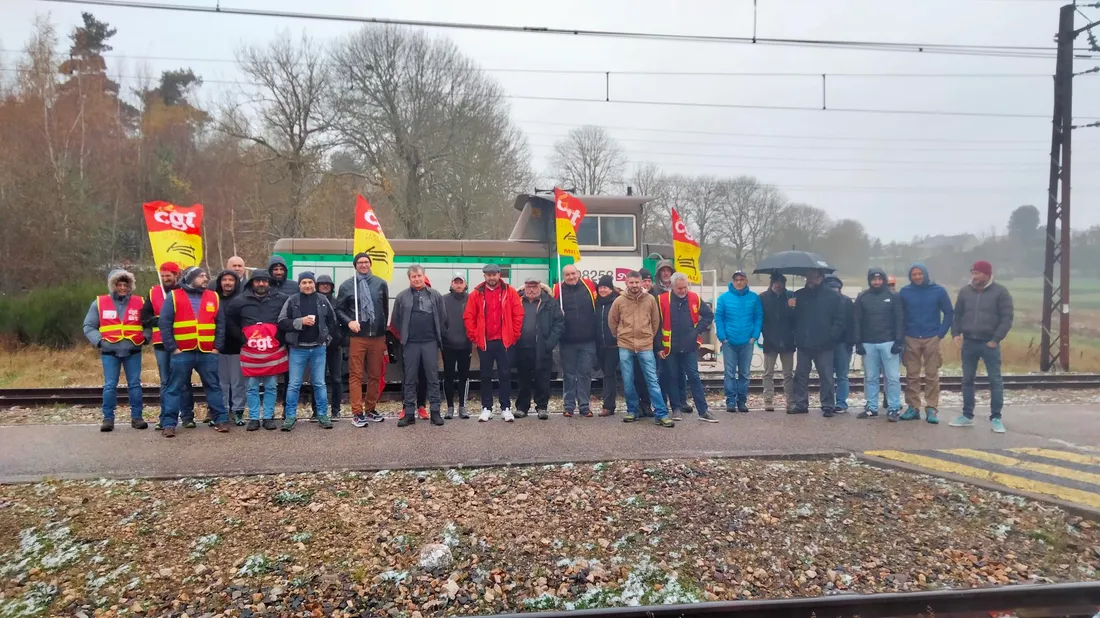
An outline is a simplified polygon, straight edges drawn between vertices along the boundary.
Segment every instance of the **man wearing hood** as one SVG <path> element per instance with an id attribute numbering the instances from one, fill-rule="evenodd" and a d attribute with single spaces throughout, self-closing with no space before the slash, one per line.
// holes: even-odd
<path id="1" fill-rule="evenodd" d="M 467 400 L 472 347 L 470 340 L 467 335 L 463 318 L 468 299 L 466 276 L 460 272 L 455 272 L 448 293 L 443 298 L 447 316 L 447 324 L 444 332 L 442 349 L 443 371 L 443 390 L 448 407 L 444 419 L 452 419 L 457 405 L 459 418 L 468 419 L 469 415 L 466 405 Z"/>
<path id="2" fill-rule="evenodd" d="M 516 404 L 515 416 L 526 417 L 533 399 L 537 415 L 540 420 L 547 420 L 550 389 L 550 375 L 553 361 L 552 353 L 565 331 L 565 319 L 559 304 L 550 295 L 537 277 L 527 277 L 522 295 L 523 319 L 521 333 L 515 347 L 517 378 L 519 388 Z"/>
<path id="3" fill-rule="evenodd" d="M 226 312 L 226 330 L 242 343 L 240 361 L 243 375 L 247 378 L 247 400 L 249 411 L 248 431 L 256 431 L 262 427 L 267 430 L 275 430 L 274 412 L 276 401 L 276 384 L 277 376 L 287 372 L 289 367 L 288 352 L 278 327 L 279 315 L 286 297 L 272 287 L 273 280 L 265 269 L 256 269 L 246 283 L 242 294 L 232 301 Z M 262 413 L 262 424 L 260 390 L 263 386 Z"/>
<path id="4" fill-rule="evenodd" d="M 812 269 L 805 273 L 806 286 L 794 293 L 794 313 L 796 356 L 795 380 L 793 401 L 790 405 L 789 414 L 807 414 L 809 407 L 809 375 L 812 367 L 816 366 L 820 381 L 819 401 L 825 417 L 833 417 L 836 404 L 834 371 L 835 347 L 843 338 L 845 327 L 842 302 L 836 293 L 824 285 L 824 271 Z"/>
<path id="5" fill-rule="evenodd" d="M 761 333 L 764 358 L 763 390 L 765 411 L 774 411 L 774 384 L 773 377 L 777 360 L 782 364 L 783 390 L 789 411 L 793 388 L 794 354 L 795 349 L 794 340 L 793 314 L 794 310 L 789 304 L 794 294 L 786 289 L 786 277 L 778 271 L 771 275 L 769 289 L 759 295 L 763 315 Z"/>
<path id="6" fill-rule="evenodd" d="M 349 332 L 349 386 L 353 424 L 357 427 L 366 427 L 368 422 L 382 422 L 385 418 L 376 412 L 376 405 L 381 392 L 381 382 L 383 378 L 384 358 L 387 354 L 386 333 L 389 323 L 389 293 L 388 282 L 372 275 L 372 261 L 368 253 L 360 252 L 354 256 L 353 263 L 356 273 L 340 285 L 336 309 L 338 320 Z M 366 382 L 364 386 L 364 368 L 366 373 Z"/>
<path id="7" fill-rule="evenodd" d="M 842 414 L 848 411 L 848 398 L 850 394 L 850 373 L 851 359 L 856 345 L 854 315 L 854 300 L 842 292 L 843 284 L 840 278 L 832 273 L 825 276 L 824 285 L 836 292 L 840 300 L 840 311 L 844 325 L 844 329 L 840 339 L 836 344 L 834 350 L 834 373 L 836 384 L 834 414 Z"/>
<path id="8" fill-rule="evenodd" d="M 268 266 L 268 273 L 273 281 L 271 287 L 286 297 L 298 293 L 298 287 L 297 283 L 289 279 L 289 271 L 285 259 L 280 256 L 276 255 L 272 257 Z"/>
<path id="9" fill-rule="evenodd" d="M 616 376 L 619 367 L 618 348 L 616 337 L 612 334 L 608 321 L 608 317 L 612 305 L 619 295 L 614 286 L 614 278 L 610 275 L 602 275 L 598 281 L 597 288 L 596 308 L 597 314 L 597 361 L 602 370 L 602 396 L 603 402 L 600 416 L 609 416 L 615 413 L 617 396 L 618 382 Z"/>
<path id="10" fill-rule="evenodd" d="M 182 393 L 191 387 L 190 377 L 193 371 L 197 371 L 203 386 L 216 431 L 223 434 L 229 431 L 227 414 L 218 378 L 217 350 L 224 346 L 225 328 L 225 315 L 219 311 L 220 300 L 217 293 L 206 288 L 210 277 L 200 267 L 190 267 L 183 272 L 181 287 L 173 291 L 164 304 L 159 320 L 164 348 L 171 355 L 169 388 L 160 418 L 165 438 L 174 438 Z"/>
<path id="11" fill-rule="evenodd" d="M 1001 343 L 1011 329 L 1014 319 L 1013 300 L 1008 289 L 992 280 L 993 267 L 989 261 L 979 260 L 972 265 L 971 271 L 972 281 L 958 292 L 953 315 L 952 332 L 956 346 L 961 350 L 963 407 L 962 414 L 949 424 L 953 427 L 972 427 L 975 404 L 974 385 L 978 362 L 983 361 L 990 382 L 991 426 L 993 432 L 1002 434 L 1006 431 L 1001 419 L 1003 404 L 1003 378 L 1001 372 Z"/>
<path id="12" fill-rule="evenodd" d="M 244 414 L 246 406 L 247 381 L 243 375 L 240 364 L 241 341 L 231 331 L 227 330 L 222 348 L 218 350 L 218 367 L 219 381 L 222 389 L 226 407 L 230 411 L 231 419 L 237 427 L 244 425 Z M 239 276 L 235 270 L 228 269 L 221 272 L 216 279 L 216 291 L 220 300 L 219 310 L 224 314 L 233 300 L 241 294 L 243 290 Z M 213 422 L 209 417 L 206 422 Z"/>
<path id="13" fill-rule="evenodd" d="M 315 276 L 311 271 L 299 273 L 298 280 L 299 292 L 286 299 L 278 315 L 278 325 L 289 348 L 289 378 L 282 431 L 291 431 L 296 423 L 299 396 L 307 370 L 315 387 L 314 393 L 317 409 L 317 421 L 324 429 L 331 429 L 332 425 L 328 415 L 328 402 L 325 380 L 326 348 L 332 340 L 332 334 L 339 328 L 334 310 L 325 296 L 317 293 Z"/>
<path id="14" fill-rule="evenodd" d="M 151 329 L 143 326 L 143 297 L 133 294 L 136 278 L 129 272 L 118 268 L 109 274 L 107 281 L 108 293 L 100 296 L 91 303 L 83 323 L 83 332 L 90 343 L 99 350 L 104 376 L 102 411 L 103 416 L 100 431 L 109 433 L 114 427 L 114 417 L 117 404 L 117 388 L 121 371 L 125 371 L 131 416 L 131 427 L 144 430 L 149 426 L 142 416 L 143 406 L 141 379 L 141 349 L 151 338 Z"/>
<path id="15" fill-rule="evenodd" d="M 329 417 L 333 422 L 339 419 L 343 396 L 342 375 L 342 350 L 347 344 L 346 330 L 339 326 L 329 333 L 332 340 L 326 348 L 326 378 L 325 382 L 328 389 L 328 397 Z M 324 296 L 335 309 L 336 304 L 334 279 L 326 274 L 321 274 L 316 277 L 316 286 L 317 292 Z M 312 385 L 310 389 L 313 411 L 313 417 L 310 421 L 315 420 L 317 413 L 315 396 L 314 398 Z"/>
<path id="16" fill-rule="evenodd" d="M 887 417 L 892 423 L 900 419 L 900 355 L 904 348 L 905 316 L 900 298 L 888 289 L 886 272 L 879 268 L 870 268 L 867 277 L 869 287 L 856 297 L 854 309 L 856 352 L 864 357 L 864 382 L 866 409 L 857 417 L 862 419 L 876 417 L 878 413 L 879 379 L 880 373 L 885 374 L 887 393 Z"/>
<path id="17" fill-rule="evenodd" d="M 715 314 L 716 331 L 720 343 L 724 365 L 724 386 L 727 412 L 749 413 L 747 405 L 748 387 L 755 342 L 759 339 L 763 323 L 763 307 L 757 294 L 749 290 L 747 274 L 738 269 L 733 275 L 727 291 L 718 298 Z"/>
<path id="18" fill-rule="evenodd" d="M 657 300 L 643 290 L 641 275 L 633 270 L 627 276 L 627 291 L 613 302 L 608 318 L 609 328 L 616 338 L 619 348 L 620 370 L 623 376 L 627 410 L 623 422 L 637 421 L 639 400 L 634 382 L 635 360 L 639 363 L 655 415 L 655 424 L 668 429 L 675 426 L 668 414 L 660 388 L 653 349 L 653 341 L 660 338 L 661 315 Z"/>
<path id="19" fill-rule="evenodd" d="M 164 262 L 158 269 L 160 284 L 151 287 L 143 308 L 143 324 L 151 329 L 154 352 L 158 368 L 160 382 L 159 397 L 162 407 L 167 398 L 167 391 L 170 379 L 170 354 L 164 350 L 159 324 L 159 317 L 166 298 L 179 286 L 181 269 L 175 262 Z M 187 389 L 182 393 L 180 408 L 184 428 L 195 428 L 194 415 L 193 389 Z M 159 418 L 154 427 L 158 431 L 162 429 Z"/>
<path id="20" fill-rule="evenodd" d="M 900 420 L 919 420 L 923 394 L 927 423 L 938 424 L 939 387 L 939 370 L 942 363 L 941 342 L 950 330 L 954 313 L 948 292 L 932 280 L 924 264 L 916 263 L 909 268 L 909 284 L 901 289 L 900 296 L 905 312 L 905 347 L 902 359 L 906 369 L 905 399 L 908 406 Z M 922 391 L 921 377 L 922 369 L 924 374 Z"/>

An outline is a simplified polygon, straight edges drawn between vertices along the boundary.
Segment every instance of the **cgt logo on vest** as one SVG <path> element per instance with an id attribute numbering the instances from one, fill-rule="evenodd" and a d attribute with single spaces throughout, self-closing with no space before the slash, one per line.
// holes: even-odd
<path id="1" fill-rule="evenodd" d="M 278 346 L 270 335 L 259 332 L 255 332 L 248 340 L 246 344 L 248 348 L 257 352 L 266 352 L 277 348 Z"/>
<path id="2" fill-rule="evenodd" d="M 183 213 L 168 209 L 158 209 L 153 216 L 154 220 L 163 224 L 168 225 L 174 229 L 185 232 L 197 230 L 196 221 L 198 213 L 194 212 Z"/>
<path id="3" fill-rule="evenodd" d="M 136 321 L 140 319 L 140 310 L 136 309 L 129 309 L 127 313 L 127 319 L 130 321 Z"/>

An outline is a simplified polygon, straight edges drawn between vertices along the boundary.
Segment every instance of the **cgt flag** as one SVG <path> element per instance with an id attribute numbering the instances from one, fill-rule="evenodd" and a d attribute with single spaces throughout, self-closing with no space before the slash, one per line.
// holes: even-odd
<path id="1" fill-rule="evenodd" d="M 672 207 L 672 229 L 674 256 L 676 271 L 684 273 L 691 284 L 701 284 L 699 261 L 701 251 L 698 243 L 691 234 L 680 217 L 676 209 Z"/>
<path id="2" fill-rule="evenodd" d="M 203 257 L 202 229 L 203 219 L 203 205 L 197 204 L 187 207 L 161 201 L 143 203 L 143 211 L 156 266 L 170 261 L 176 263 L 182 268 L 199 265 Z"/>
<path id="3" fill-rule="evenodd" d="M 354 234 L 354 254 L 364 252 L 370 255 L 373 274 L 388 282 L 392 279 L 394 270 L 394 252 L 380 225 L 377 217 L 372 207 L 364 197 L 358 195 L 356 199 Z"/>
<path id="4" fill-rule="evenodd" d="M 573 258 L 574 262 L 579 262 L 581 258 L 577 235 L 577 231 L 587 212 L 586 208 L 582 201 L 574 196 L 555 187 L 556 242 L 558 255 Z"/>

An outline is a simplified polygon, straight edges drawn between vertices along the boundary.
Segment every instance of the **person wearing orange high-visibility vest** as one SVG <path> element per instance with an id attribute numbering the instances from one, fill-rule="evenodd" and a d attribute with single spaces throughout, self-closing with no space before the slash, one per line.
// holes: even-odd
<path id="1" fill-rule="evenodd" d="M 143 323 L 151 329 L 151 339 L 157 364 L 160 382 L 159 397 L 161 403 L 165 402 L 169 379 L 170 357 L 163 347 L 159 325 L 159 316 L 165 300 L 170 293 L 179 286 L 181 268 L 175 262 L 163 262 L 159 268 L 160 284 L 151 287 L 143 309 Z M 193 390 L 187 390 L 183 392 L 180 408 L 180 416 L 185 427 L 195 428 Z M 161 431 L 159 419 L 154 428 Z"/>
<path id="2" fill-rule="evenodd" d="M 181 287 L 173 291 L 162 307 L 159 323 L 164 348 L 170 355 L 170 376 L 166 399 L 163 403 L 160 420 L 164 437 L 174 438 L 182 394 L 190 385 L 192 371 L 197 371 L 203 386 L 214 429 L 220 433 L 229 432 L 229 424 L 218 375 L 217 350 L 224 346 L 225 326 L 224 312 L 219 311 L 220 299 L 215 291 L 206 289 L 209 276 L 200 267 L 191 267 L 183 271 Z"/>
<path id="3" fill-rule="evenodd" d="M 700 337 L 709 330 L 714 318 L 713 312 L 708 304 L 703 302 L 698 294 L 690 291 L 688 277 L 683 273 L 674 273 L 671 277 L 671 289 L 658 295 L 658 304 L 661 315 L 661 348 L 657 355 L 664 360 L 668 377 L 667 381 L 668 395 L 672 408 L 672 420 L 677 421 L 682 419 L 687 400 L 686 388 L 690 388 L 700 421 L 714 423 L 718 420 L 709 413 L 705 392 L 698 370 L 698 353 Z"/>
<path id="4" fill-rule="evenodd" d="M 87 339 L 100 353 L 104 376 L 101 432 L 111 432 L 114 427 L 114 416 L 117 405 L 117 388 L 121 371 L 125 371 L 131 416 L 131 426 L 136 429 L 146 429 L 148 425 L 142 415 L 143 407 L 141 381 L 141 348 L 152 338 L 149 330 L 143 327 L 142 312 L 144 301 L 141 296 L 133 294 L 135 283 L 134 274 L 117 268 L 108 275 L 108 294 L 97 297 L 90 306 L 83 324 L 83 331 Z"/>

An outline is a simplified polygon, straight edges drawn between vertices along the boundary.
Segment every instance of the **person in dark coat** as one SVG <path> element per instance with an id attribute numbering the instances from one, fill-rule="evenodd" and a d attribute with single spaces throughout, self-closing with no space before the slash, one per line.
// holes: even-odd
<path id="1" fill-rule="evenodd" d="M 242 342 L 241 360 L 243 373 L 247 373 L 249 420 L 245 431 L 257 431 L 262 427 L 266 430 L 276 430 L 274 415 L 277 390 L 276 379 L 281 370 L 277 366 L 289 366 L 283 333 L 277 327 L 280 311 L 287 298 L 273 287 L 273 281 L 265 269 L 256 269 L 244 286 L 244 292 L 229 304 L 225 318 L 227 335 L 235 337 Z M 255 334 L 260 330 L 271 329 L 268 333 L 257 335 L 263 342 L 263 346 L 249 340 L 246 329 Z"/>
<path id="2" fill-rule="evenodd" d="M 289 348 L 289 377 L 283 431 L 291 431 L 296 423 L 298 403 L 302 385 L 307 375 L 316 387 L 317 422 L 325 429 L 332 429 L 328 413 L 327 389 L 325 384 L 327 348 L 339 326 L 334 309 L 325 296 L 316 291 L 316 276 L 311 271 L 303 271 L 298 276 L 299 292 L 287 298 L 281 309 L 278 320 L 279 327 Z"/>
<path id="3" fill-rule="evenodd" d="M 850 367 L 855 344 L 854 305 L 854 300 L 843 293 L 843 282 L 834 274 L 828 274 L 825 279 L 825 285 L 836 292 L 840 296 L 842 318 L 844 323 L 844 330 L 840 340 L 835 344 L 834 363 L 834 372 L 836 383 L 835 396 L 836 404 L 833 412 L 839 414 L 848 412 L 848 398 L 850 394 Z"/>
<path id="4" fill-rule="evenodd" d="M 596 338 L 597 334 L 596 313 L 596 286 L 589 279 L 582 280 L 579 269 L 572 265 L 567 265 L 562 270 L 563 281 L 554 288 L 555 296 L 559 301 L 565 320 L 565 330 L 561 338 L 560 356 L 563 375 L 563 413 L 567 418 L 576 412 L 585 417 L 591 417 L 590 400 L 592 377 L 597 351 Z"/>
<path id="5" fill-rule="evenodd" d="M 812 366 L 816 367 L 820 380 L 819 401 L 825 417 L 833 417 L 835 408 L 834 352 L 836 344 L 841 341 L 844 333 L 844 320 L 841 301 L 837 294 L 823 285 L 824 273 L 817 269 L 806 272 L 806 286 L 794 293 L 794 313 L 796 356 L 794 399 L 788 414 L 808 414 L 809 404 L 809 376 Z"/>
<path id="6" fill-rule="evenodd" d="M 515 346 L 515 363 L 519 389 L 514 413 L 516 418 L 526 417 L 533 399 L 537 415 L 540 420 L 547 420 L 550 389 L 550 377 L 553 361 L 553 350 L 559 343 L 565 330 L 565 319 L 558 302 L 553 299 L 539 279 L 530 276 L 525 282 L 522 295 L 523 321 L 520 337 Z"/>
<path id="7" fill-rule="evenodd" d="M 342 325 L 348 330 L 349 342 L 349 382 L 352 423 L 357 427 L 366 427 L 368 422 L 383 422 L 384 418 L 375 409 L 381 390 L 381 383 L 384 378 L 384 358 L 387 353 L 386 333 L 389 323 L 389 289 L 386 281 L 372 274 L 372 262 L 369 253 L 359 252 L 352 260 L 357 274 L 341 283 L 337 296 L 337 315 Z M 364 386 L 364 372 L 367 376 Z"/>
<path id="8" fill-rule="evenodd" d="M 452 419 L 457 405 L 459 419 L 470 419 L 466 404 L 468 396 L 469 372 L 471 361 L 472 345 L 466 333 L 463 317 L 468 299 L 466 276 L 460 272 L 455 272 L 451 282 L 450 291 L 443 297 L 447 315 L 447 327 L 444 333 L 442 350 L 443 368 L 443 389 L 448 408 L 443 419 Z"/>
<path id="9" fill-rule="evenodd" d="M 243 375 L 240 364 L 240 357 L 242 342 L 235 336 L 227 331 L 222 348 L 218 350 L 218 374 L 226 407 L 230 414 L 230 419 L 236 426 L 243 426 L 246 406 L 247 382 Z M 243 292 L 243 285 L 237 273 L 233 270 L 227 269 L 218 274 L 215 283 L 220 300 L 219 311 L 225 314 L 231 302 Z M 207 417 L 206 422 L 211 423 L 212 419 Z"/>
<path id="10" fill-rule="evenodd" d="M 603 372 L 602 385 L 602 408 L 599 416 L 609 416 L 615 414 L 618 385 L 616 374 L 619 367 L 618 349 L 616 337 L 611 333 L 608 323 L 608 316 L 612 304 L 619 294 L 614 285 L 613 276 L 604 274 L 597 283 L 597 292 L 596 307 L 598 324 L 597 337 L 597 361 Z"/>
<path id="11" fill-rule="evenodd" d="M 978 362 L 984 362 L 990 383 L 991 428 L 994 433 L 1002 433 L 1006 431 L 1001 418 L 1003 405 L 1003 378 L 1001 372 L 1001 343 L 1008 334 L 1014 322 L 1014 306 L 1012 296 L 1006 288 L 992 280 L 993 268 L 989 261 L 979 260 L 972 265 L 970 283 L 959 290 L 953 316 L 952 332 L 956 346 L 961 350 L 963 406 L 962 414 L 948 425 L 955 427 L 972 427 L 975 404 L 974 385 Z"/>
<path id="12" fill-rule="evenodd" d="M 343 396 L 343 352 L 347 345 L 347 330 L 341 325 L 329 333 L 331 340 L 326 349 L 326 377 L 325 381 L 328 392 L 329 419 L 334 422 L 339 420 Z M 335 309 L 336 304 L 334 279 L 326 274 L 321 274 L 316 277 L 316 286 L 317 292 L 323 295 Z M 309 384 L 308 391 L 303 387 L 303 399 L 308 394 L 312 410 L 311 423 L 317 419 L 316 400 L 313 396 L 313 387 Z"/>
<path id="13" fill-rule="evenodd" d="M 783 390 L 787 410 L 790 410 L 793 392 L 794 355 L 795 351 L 793 314 L 794 310 L 788 303 L 794 297 L 793 293 L 786 289 L 786 276 L 777 272 L 771 276 L 769 289 L 758 296 L 763 310 L 763 320 L 761 333 L 764 356 L 764 366 L 763 381 L 765 411 L 774 411 L 774 383 L 773 376 L 777 360 L 782 364 Z"/>
<path id="14" fill-rule="evenodd" d="M 678 389 L 682 377 L 686 386 L 690 388 L 700 420 L 709 423 L 719 422 L 709 412 L 704 389 L 698 370 L 698 359 L 699 341 L 715 321 L 715 314 L 707 304 L 702 301 L 698 294 L 690 291 L 688 277 L 683 273 L 674 273 L 671 279 L 671 289 L 660 296 L 659 303 L 662 320 L 662 329 L 668 327 L 668 341 L 662 336 L 662 349 L 658 354 L 665 362 L 666 369 L 669 373 L 668 385 L 673 392 L 669 394 L 669 400 L 676 402 L 677 409 L 672 412 L 673 421 L 682 420 L 682 412 L 687 400 L 687 392 Z M 669 314 L 666 318 L 664 313 L 667 306 Z"/>
<path id="15" fill-rule="evenodd" d="M 392 312 L 391 329 L 400 340 L 403 362 L 403 407 L 399 416 L 398 427 L 405 427 L 415 423 L 417 415 L 416 394 L 419 381 L 422 376 L 427 382 L 427 395 L 431 424 L 438 426 L 444 425 L 444 420 L 441 414 L 441 397 L 439 381 L 438 360 L 443 335 L 447 327 L 447 316 L 442 296 L 426 284 L 423 266 L 416 264 L 409 267 L 407 271 L 409 287 L 397 295 Z"/>
<path id="16" fill-rule="evenodd" d="M 866 400 L 866 409 L 860 413 L 859 418 L 877 417 L 880 373 L 885 375 L 888 401 L 887 408 L 888 419 L 892 422 L 899 421 L 901 402 L 900 375 L 900 356 L 904 348 L 905 318 L 901 299 L 886 286 L 887 277 L 885 271 L 880 268 L 870 268 L 867 276 L 869 287 L 856 298 L 854 306 L 854 319 L 856 352 L 864 357 L 864 385 Z"/>

